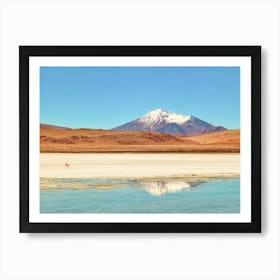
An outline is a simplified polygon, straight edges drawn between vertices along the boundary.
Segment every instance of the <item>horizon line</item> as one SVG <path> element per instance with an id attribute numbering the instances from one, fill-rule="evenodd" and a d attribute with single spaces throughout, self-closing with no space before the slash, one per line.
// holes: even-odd
<path id="1" fill-rule="evenodd" d="M 41 123 L 40 121 L 40 126 L 43 125 L 52 126 L 61 128 L 70 129 L 84 129 L 99 130 L 103 130 L 107 131 L 112 130 L 115 128 L 107 129 L 101 128 L 85 127 L 76 127 L 64 126 L 56 124 L 50 123 Z M 240 130 L 240 128 L 225 128 L 224 126 L 225 130 Z M 122 131 L 127 131 L 125 130 L 124 130 Z M 135 131 L 137 131 L 136 129 Z"/>

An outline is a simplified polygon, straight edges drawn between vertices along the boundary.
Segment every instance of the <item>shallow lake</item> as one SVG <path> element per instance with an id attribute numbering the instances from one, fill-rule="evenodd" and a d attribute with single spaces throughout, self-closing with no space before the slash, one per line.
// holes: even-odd
<path id="1" fill-rule="evenodd" d="M 184 179 L 144 180 L 102 179 L 51 179 L 43 183 L 53 186 L 40 191 L 40 212 L 43 213 L 240 213 L 240 178 L 236 179 L 219 179 L 208 181 L 188 181 Z"/>

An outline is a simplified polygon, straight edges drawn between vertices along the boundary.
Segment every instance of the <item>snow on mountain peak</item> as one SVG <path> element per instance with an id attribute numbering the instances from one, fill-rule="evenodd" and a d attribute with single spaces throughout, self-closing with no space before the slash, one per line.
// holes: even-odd
<path id="1" fill-rule="evenodd" d="M 159 122 L 163 121 L 167 123 L 171 123 L 182 124 L 186 122 L 191 119 L 191 116 L 187 116 L 170 112 L 167 111 L 162 109 L 158 109 L 151 111 L 142 117 L 137 120 L 144 124 L 145 124 L 146 127 L 150 126 Z"/>
<path id="2" fill-rule="evenodd" d="M 142 117 L 124 124 L 112 129 L 116 130 L 137 131 L 146 131 L 159 132 L 169 134 L 184 133 L 182 134 L 198 135 L 212 132 L 221 131 L 225 130 L 225 128 L 220 126 L 219 127 L 212 125 L 193 116 L 188 116 L 174 113 L 161 109 L 151 111 Z"/>

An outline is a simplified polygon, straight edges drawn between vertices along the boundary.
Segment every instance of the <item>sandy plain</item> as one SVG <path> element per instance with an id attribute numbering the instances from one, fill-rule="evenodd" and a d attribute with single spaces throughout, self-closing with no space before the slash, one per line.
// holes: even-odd
<path id="1" fill-rule="evenodd" d="M 239 177 L 240 171 L 240 154 L 238 153 L 142 153 L 40 153 L 40 178 L 114 178 L 118 179 L 125 178 L 131 179 L 144 178 L 189 178 L 198 179 L 207 178 L 227 178 Z M 66 168 L 65 163 L 71 164 Z"/>

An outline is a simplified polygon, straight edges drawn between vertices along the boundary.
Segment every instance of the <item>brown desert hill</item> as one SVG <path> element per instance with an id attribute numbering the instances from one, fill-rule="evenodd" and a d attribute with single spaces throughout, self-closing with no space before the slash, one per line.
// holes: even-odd
<path id="1" fill-rule="evenodd" d="M 71 128 L 59 126 L 47 124 L 40 124 L 40 128 L 47 129 L 69 129 Z"/>
<path id="2" fill-rule="evenodd" d="M 195 141 L 201 144 L 216 144 L 214 145 L 225 144 L 240 145 L 240 131 L 239 129 L 237 130 L 226 130 L 224 131 L 211 133 L 197 136 L 183 137 L 179 139 L 186 140 L 190 140 Z"/>
<path id="3" fill-rule="evenodd" d="M 188 137 L 187 136 L 179 137 L 172 135 L 158 132 L 138 131 L 124 131 L 93 129 L 73 129 L 49 125 L 40 125 L 40 148 L 41 152 L 239 152 L 239 145 L 237 139 L 233 138 L 234 142 L 230 143 L 230 136 L 227 137 L 225 142 L 223 134 L 231 131 L 226 131 L 215 133 L 211 133 L 211 143 L 201 139 L 202 136 Z M 203 136 L 207 138 L 208 134 Z M 222 133 L 220 137 L 218 136 Z"/>
<path id="4" fill-rule="evenodd" d="M 41 136 L 40 134 L 41 143 L 47 143 L 45 142 L 53 143 L 70 144 L 74 144 L 78 143 L 85 142 L 96 144 L 98 143 L 103 144 L 121 144 L 128 145 L 133 144 L 137 145 L 162 144 L 184 144 L 185 140 L 182 140 L 170 135 L 162 133 L 157 133 L 141 131 L 118 131 L 91 129 L 59 129 L 41 128 Z M 190 143 L 195 143 L 191 140 L 185 139 Z"/>

